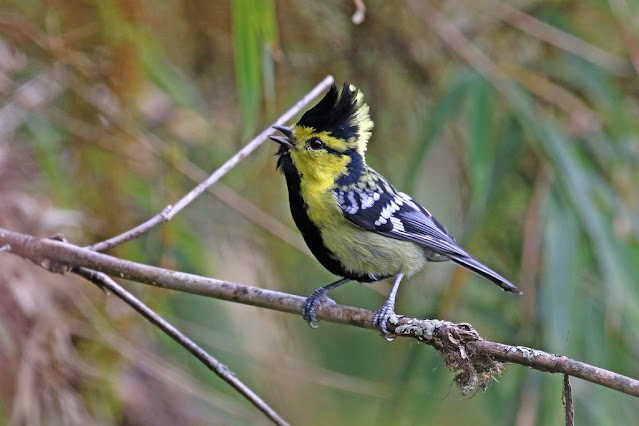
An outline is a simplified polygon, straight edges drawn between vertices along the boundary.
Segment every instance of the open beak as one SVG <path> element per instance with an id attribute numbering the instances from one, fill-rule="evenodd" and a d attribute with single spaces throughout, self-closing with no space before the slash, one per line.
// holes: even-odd
<path id="1" fill-rule="evenodd" d="M 270 139 L 284 146 L 288 147 L 292 147 L 293 145 L 292 141 L 293 137 L 293 129 L 289 127 L 283 126 L 273 126 L 273 128 L 279 131 L 286 136 L 269 136 Z"/>

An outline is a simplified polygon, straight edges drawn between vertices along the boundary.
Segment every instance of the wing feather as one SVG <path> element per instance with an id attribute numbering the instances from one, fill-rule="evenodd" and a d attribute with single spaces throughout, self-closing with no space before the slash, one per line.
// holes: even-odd
<path id="1" fill-rule="evenodd" d="M 432 261 L 439 261 L 450 260 L 475 272 L 487 278 L 500 286 L 503 290 L 516 293 L 521 293 L 514 285 L 497 273 L 477 261 L 457 244 L 455 240 L 447 231 L 425 208 L 414 201 L 407 195 L 397 191 L 384 180 L 387 186 L 382 190 L 380 186 L 366 188 L 362 190 L 335 190 L 335 196 L 342 210 L 343 216 L 348 220 L 364 229 L 392 238 L 416 243 L 424 247 L 426 257 Z"/>
<path id="2" fill-rule="evenodd" d="M 452 236 L 446 230 L 428 211 L 405 194 L 400 192 L 376 191 L 363 191 L 359 193 L 352 191 L 341 191 L 337 190 L 335 195 L 346 219 L 363 228 L 382 235 L 401 240 L 410 241 L 421 245 L 447 257 L 448 255 L 469 256 L 469 254 L 459 247 Z"/>

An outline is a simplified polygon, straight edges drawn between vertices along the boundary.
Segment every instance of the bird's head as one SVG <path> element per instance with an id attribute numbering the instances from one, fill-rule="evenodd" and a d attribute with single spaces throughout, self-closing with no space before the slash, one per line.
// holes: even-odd
<path id="1" fill-rule="evenodd" d="M 334 84 L 321 101 L 302 116 L 300 120 L 291 127 L 273 126 L 285 136 L 271 136 L 272 139 L 280 144 L 278 166 L 284 168 L 292 166 L 307 179 L 323 182 L 327 185 L 338 180 L 339 177 L 356 173 L 363 167 L 367 145 L 374 124 L 369 115 L 369 106 L 363 102 L 363 94 L 353 86 L 345 83 L 340 95 Z"/>

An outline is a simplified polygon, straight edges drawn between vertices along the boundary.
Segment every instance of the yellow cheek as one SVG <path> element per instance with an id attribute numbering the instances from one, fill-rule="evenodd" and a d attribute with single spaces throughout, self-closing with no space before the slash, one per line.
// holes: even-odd
<path id="1" fill-rule="evenodd" d="M 291 152 L 291 158 L 301 176 L 301 190 L 302 196 L 308 206 L 308 213 L 312 221 L 321 228 L 338 219 L 344 220 L 333 192 L 336 186 L 336 179 L 345 172 L 350 158 L 337 156 L 320 151 L 307 151 L 303 149 Z"/>

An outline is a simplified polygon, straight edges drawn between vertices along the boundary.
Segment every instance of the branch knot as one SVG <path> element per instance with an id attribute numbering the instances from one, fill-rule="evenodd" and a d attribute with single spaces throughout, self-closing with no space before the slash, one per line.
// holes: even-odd
<path id="1" fill-rule="evenodd" d="M 478 387 L 485 391 L 491 379 L 500 374 L 502 364 L 484 353 L 477 350 L 468 343 L 483 340 L 477 331 L 468 323 L 455 324 L 451 322 L 439 320 L 401 318 L 394 330 L 395 335 L 409 335 L 434 347 L 443 357 L 448 368 L 454 372 L 459 371 L 454 380 L 463 395 L 467 395 Z"/>

